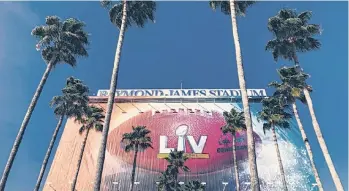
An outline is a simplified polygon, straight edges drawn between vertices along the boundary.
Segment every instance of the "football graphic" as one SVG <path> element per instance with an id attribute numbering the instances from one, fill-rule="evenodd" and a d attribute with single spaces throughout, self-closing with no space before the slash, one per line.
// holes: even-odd
<path id="1" fill-rule="evenodd" d="M 190 174 L 201 174 L 215 172 L 223 170 L 232 166 L 232 138 L 230 134 L 224 135 L 219 128 L 226 124 L 221 112 L 214 111 L 209 114 L 202 112 L 188 112 L 180 109 L 179 112 L 164 111 L 159 113 L 155 113 L 151 111 L 141 113 L 125 121 L 120 125 L 111 131 L 108 138 L 107 150 L 112 156 L 132 165 L 134 152 L 125 153 L 123 144 L 121 143 L 122 135 L 132 131 L 132 126 L 145 126 L 151 131 L 150 136 L 152 139 L 154 149 L 149 148 L 145 151 L 141 151 L 138 156 L 137 166 L 143 169 L 153 172 L 159 172 L 164 170 L 167 166 L 167 161 L 164 159 L 172 149 L 184 150 L 189 158 L 186 162 L 186 166 L 190 167 Z M 236 152 L 237 160 L 243 160 L 247 159 L 247 147 L 246 134 L 243 130 L 236 133 Z M 262 143 L 260 137 L 254 133 L 254 138 L 257 146 Z"/>

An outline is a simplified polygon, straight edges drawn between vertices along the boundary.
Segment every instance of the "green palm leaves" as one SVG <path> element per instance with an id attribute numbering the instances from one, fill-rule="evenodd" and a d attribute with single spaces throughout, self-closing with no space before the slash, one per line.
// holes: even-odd
<path id="1" fill-rule="evenodd" d="M 122 142 L 126 144 L 125 149 L 126 153 L 127 152 L 138 150 L 144 150 L 148 148 L 153 148 L 151 144 L 152 144 L 151 138 L 149 137 L 149 133 L 151 133 L 151 131 L 145 128 L 147 127 L 144 126 L 139 126 L 135 127 L 132 127 L 132 132 L 123 134 L 122 141 Z"/>
<path id="2" fill-rule="evenodd" d="M 54 96 L 50 104 L 54 109 L 54 113 L 59 116 L 65 116 L 69 117 L 82 118 L 86 113 L 88 109 L 88 96 L 89 90 L 87 86 L 83 84 L 81 80 L 73 78 L 74 77 L 69 77 L 67 80 L 66 87 L 61 90 L 63 94 L 58 96 Z"/>
<path id="3" fill-rule="evenodd" d="M 77 19 L 72 18 L 62 21 L 59 17 L 55 16 L 47 16 L 46 19 L 46 25 L 38 26 L 32 30 L 31 34 L 39 39 L 39 44 L 42 49 L 42 56 L 46 64 L 53 60 L 53 65 L 60 63 L 66 63 L 72 66 L 76 66 L 77 61 L 75 57 L 87 57 L 88 55 L 86 47 L 89 44 L 88 35 L 84 30 L 85 24 Z"/>
<path id="4" fill-rule="evenodd" d="M 290 126 L 289 122 L 288 120 L 292 118 L 291 114 L 286 112 L 285 109 L 289 105 L 286 105 L 280 97 L 273 97 L 267 98 L 262 101 L 262 109 L 263 110 L 258 113 L 258 120 L 264 120 L 263 129 L 265 133 L 265 130 L 269 130 L 277 126 L 283 128 L 289 128 Z"/>
<path id="5" fill-rule="evenodd" d="M 104 119 L 105 117 L 103 113 L 104 111 L 102 108 L 94 106 L 89 106 L 86 112 L 86 114 L 84 118 L 78 119 L 83 125 L 80 127 L 79 132 L 80 134 L 84 132 L 85 130 L 93 128 L 97 131 L 102 131 L 103 127 Z"/>
<path id="6" fill-rule="evenodd" d="M 180 169 L 184 171 L 185 172 L 189 172 L 189 168 L 188 167 L 184 165 L 185 161 L 189 159 L 187 158 L 189 157 L 185 156 L 184 151 L 179 151 L 176 149 L 175 149 L 169 153 L 168 157 L 165 158 L 169 164 L 168 167 L 169 172 L 173 174 L 178 174 Z"/>
<path id="7" fill-rule="evenodd" d="M 205 185 L 201 184 L 199 181 L 195 180 L 191 181 L 190 181 L 186 184 L 185 184 L 183 189 L 181 190 L 186 191 L 204 191 L 205 189 Z"/>
<path id="8" fill-rule="evenodd" d="M 238 112 L 234 109 L 230 109 L 232 110 L 229 112 L 223 112 L 224 120 L 225 118 L 226 125 L 225 125 L 221 127 L 221 131 L 225 134 L 228 133 L 232 133 L 230 134 L 235 135 L 235 132 L 238 130 L 246 130 L 246 128 L 244 114 L 243 112 Z"/>
<path id="9" fill-rule="evenodd" d="M 314 35 L 321 34 L 321 29 L 319 25 L 315 24 L 310 24 L 308 23 L 311 18 L 311 12 L 308 11 L 297 14 L 295 10 L 287 9 L 281 9 L 276 16 L 269 18 L 268 23 L 268 30 L 273 33 L 274 39 L 268 42 L 265 49 L 272 52 L 273 57 L 276 62 L 280 57 L 287 60 L 294 60 L 297 65 L 298 62 L 296 54 L 298 52 L 305 52 L 313 50 L 320 48 L 321 44 L 317 39 L 313 38 Z"/>
<path id="10" fill-rule="evenodd" d="M 186 157 L 184 151 L 178 151 L 177 149 L 173 149 L 165 159 L 168 163 L 167 169 L 161 175 L 159 179 L 158 190 L 165 191 L 176 191 L 181 188 L 181 184 L 180 186 L 178 180 L 178 175 L 180 171 L 181 170 L 185 172 L 189 172 L 190 170 L 186 165 L 185 167 L 185 163 L 188 159 L 187 155 Z"/>
<path id="11" fill-rule="evenodd" d="M 146 22 L 148 21 L 155 22 L 155 16 L 154 14 L 156 10 L 156 3 L 153 1 L 122 1 L 115 3 L 111 1 L 101 1 L 101 5 L 104 7 L 109 9 L 109 13 L 110 21 L 116 26 L 120 29 L 122 24 L 122 14 L 124 3 L 128 4 L 127 5 L 127 9 L 126 28 L 131 27 L 129 26 L 135 25 L 142 28 L 144 27 Z"/>
<path id="12" fill-rule="evenodd" d="M 256 3 L 256 1 L 234 1 L 235 5 L 235 9 L 236 15 L 243 16 L 245 16 L 247 9 L 247 8 Z M 228 1 L 210 1 L 209 4 L 212 9 L 215 10 L 219 7 L 220 7 L 222 13 L 226 15 L 230 15 L 231 14 L 230 7 L 230 2 Z"/>

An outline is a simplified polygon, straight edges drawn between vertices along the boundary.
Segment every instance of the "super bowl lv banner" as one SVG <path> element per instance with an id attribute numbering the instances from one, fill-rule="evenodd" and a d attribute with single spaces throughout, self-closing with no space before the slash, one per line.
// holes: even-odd
<path id="1" fill-rule="evenodd" d="M 105 190 L 127 190 L 130 182 L 134 153 L 124 153 L 124 146 L 121 141 L 122 134 L 132 131 L 132 126 L 144 125 L 150 130 L 154 148 L 143 151 L 138 155 L 136 177 L 136 190 L 156 190 L 156 182 L 159 176 L 159 172 L 163 172 L 166 168 L 168 163 L 164 159 L 172 149 L 176 148 L 185 152 L 189 158 L 185 164 L 189 167 L 190 172 L 180 174 L 179 180 L 184 183 L 189 180 L 198 180 L 206 184 L 208 190 L 234 190 L 235 184 L 232 178 L 232 135 L 225 135 L 219 130 L 225 123 L 222 113 L 224 110 L 228 111 L 233 107 L 230 103 L 201 104 L 209 113 L 193 103 L 184 105 L 180 104 L 170 104 L 171 109 L 163 104 L 151 104 L 158 112 L 153 109 L 138 112 L 133 116 L 124 120 L 121 124 L 110 131 L 107 150 L 110 155 L 103 186 Z M 292 130 L 280 134 L 280 145 L 290 190 L 311 190 L 311 184 L 312 180 L 310 166 L 306 163 L 307 159 L 302 146 L 296 142 L 301 140 L 297 134 L 293 136 L 298 131 L 294 125 Z M 275 149 L 270 136 L 263 133 L 262 124 L 257 122 L 254 116 L 255 139 L 262 186 L 265 190 L 281 190 L 280 176 L 276 164 Z M 247 146 L 246 135 L 243 131 L 236 133 L 237 158 L 239 167 L 242 190 L 249 190 L 249 185 L 247 159 Z M 236 104 L 234 108 L 241 109 Z M 296 163 L 288 162 L 296 160 Z M 299 139 L 295 141 L 290 139 Z"/>
<path id="2" fill-rule="evenodd" d="M 121 141 L 123 133 L 132 132 L 132 126 L 145 126 L 150 130 L 154 148 L 140 151 L 137 158 L 136 181 L 135 190 L 144 191 L 155 191 L 157 181 L 161 172 L 167 168 L 167 161 L 164 159 L 172 149 L 176 148 L 185 152 L 189 158 L 185 165 L 189 167 L 190 172 L 180 172 L 179 180 L 184 183 L 190 180 L 198 180 L 206 185 L 208 191 L 216 191 L 220 190 L 231 191 L 235 190 L 235 182 L 233 178 L 232 135 L 225 135 L 219 130 L 225 123 L 222 113 L 233 108 L 241 111 L 241 105 L 233 103 L 127 103 L 118 103 L 114 109 L 108 138 L 107 151 L 103 175 L 102 189 L 106 191 L 118 190 L 125 191 L 129 189 L 134 152 L 126 153 L 124 150 L 125 146 Z M 305 151 L 297 125 L 292 120 L 290 129 L 277 132 L 289 190 L 297 191 L 318 190 L 312 185 L 315 183 L 307 155 Z M 283 190 L 277 164 L 277 159 L 270 132 L 263 133 L 262 122 L 258 122 L 256 118 L 257 109 L 261 107 L 259 103 L 250 103 L 256 146 L 258 169 L 262 190 Z M 81 140 L 77 132 L 78 126 L 69 120 L 64 132 L 48 178 L 52 186 L 56 183 L 56 190 L 66 190 L 69 180 L 73 175 L 73 170 L 69 170 L 65 165 L 74 166 Z M 84 156 L 78 181 L 78 190 L 92 190 L 92 184 L 100 141 L 100 133 L 91 132 Z M 236 135 L 237 160 L 240 177 L 240 190 L 250 190 L 250 184 L 248 175 L 247 148 L 246 133 L 240 130 Z M 45 186 L 45 190 L 50 190 L 49 186 Z M 99 106 L 106 107 L 104 103 Z"/>

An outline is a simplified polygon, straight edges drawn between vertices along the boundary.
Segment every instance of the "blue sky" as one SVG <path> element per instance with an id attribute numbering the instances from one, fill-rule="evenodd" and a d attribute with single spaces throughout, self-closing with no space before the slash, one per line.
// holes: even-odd
<path id="1" fill-rule="evenodd" d="M 90 58 L 80 59 L 77 68 L 73 69 L 66 65 L 58 65 L 49 77 L 26 132 L 7 184 L 7 191 L 16 191 L 33 189 L 47 147 L 57 120 L 48 104 L 52 97 L 59 94 L 65 83 L 66 78 L 73 75 L 83 80 L 91 88 L 91 95 L 97 93 L 97 89 L 108 89 L 118 35 L 118 31 L 109 21 L 108 14 L 100 7 L 98 2 L 36 2 L 8 3 L 0 2 L 0 9 L 0 122 L 0 153 L 0 168 L 2 172 L 15 137 L 33 94 L 45 69 L 45 65 L 35 47 L 36 41 L 30 34 L 32 27 L 43 24 L 46 15 L 57 15 L 62 18 L 75 17 L 87 22 L 87 30 L 91 35 Z M 147 24 L 144 29 L 132 28 L 127 31 L 122 54 L 118 88 L 180 88 L 180 80 L 184 80 L 183 88 L 239 88 L 238 84 L 235 61 L 235 53 L 233 44 L 230 18 L 218 12 L 210 10 L 207 2 L 159 2 L 156 17 L 156 24 Z M 347 121 L 348 113 L 348 6 L 347 2 L 260 2 L 248 10 L 247 16 L 238 20 L 240 39 L 248 88 L 266 88 L 269 82 L 278 79 L 275 69 L 292 63 L 283 61 L 275 64 L 270 53 L 264 51 L 264 45 L 272 37 L 266 27 L 267 19 L 275 14 L 282 8 L 295 8 L 299 11 L 313 10 L 312 23 L 321 24 L 324 30 L 322 35 L 318 37 L 323 45 L 321 50 L 299 55 L 300 64 L 311 76 L 308 82 L 314 89 L 312 96 L 317 116 L 334 163 L 345 187 L 348 188 L 348 125 Z M 299 110 L 315 156 L 315 160 L 326 190 L 335 190 L 313 131 L 307 107 L 299 105 Z"/>

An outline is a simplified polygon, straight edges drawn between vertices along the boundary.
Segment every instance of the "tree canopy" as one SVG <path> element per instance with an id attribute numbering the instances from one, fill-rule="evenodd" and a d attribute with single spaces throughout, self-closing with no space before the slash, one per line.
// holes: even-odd
<path id="1" fill-rule="evenodd" d="M 231 133 L 234 135 L 237 130 L 245 130 L 246 128 L 244 114 L 243 112 L 239 112 L 232 108 L 230 112 L 223 112 L 224 120 L 225 118 L 226 125 L 225 125 L 221 127 L 221 131 L 225 134 L 227 133 Z"/>
<path id="2" fill-rule="evenodd" d="M 76 57 L 80 56 L 83 57 L 89 56 L 86 49 L 89 44 L 88 34 L 84 31 L 85 23 L 77 19 L 73 18 L 69 18 L 63 21 L 57 16 L 47 16 L 46 19 L 46 25 L 37 26 L 32 30 L 31 34 L 39 39 L 39 43 L 38 44 L 42 49 L 41 53 L 43 58 L 46 63 L 50 63 L 52 61 L 54 66 L 59 63 L 66 63 L 74 67 L 77 62 Z"/>
<path id="3" fill-rule="evenodd" d="M 184 187 L 180 190 L 187 191 L 204 191 L 206 187 L 205 185 L 201 184 L 201 182 L 197 180 L 192 180 L 190 181 L 184 185 Z"/>
<path id="4" fill-rule="evenodd" d="M 133 151 L 137 149 L 144 150 L 148 148 L 153 148 L 152 145 L 152 141 L 150 136 L 148 134 L 152 132 L 145 127 L 147 126 L 138 126 L 136 127 L 132 127 L 132 132 L 123 134 L 122 141 L 122 142 L 126 144 L 125 147 L 125 151 L 128 152 Z"/>
<path id="5" fill-rule="evenodd" d="M 103 0 L 102 2 L 101 0 L 101 5 L 109 10 L 109 13 L 110 21 L 116 26 L 120 29 L 121 28 L 123 7 L 124 3 L 127 3 L 127 9 L 126 28 L 131 27 L 129 26 L 135 25 L 143 28 L 146 22 L 150 21 L 154 23 L 155 21 L 156 2 L 152 1 L 123 1 L 115 2 L 108 0 Z"/>
<path id="6" fill-rule="evenodd" d="M 102 108 L 94 106 L 89 106 L 88 109 L 87 113 L 84 118 L 83 118 L 80 120 L 83 125 L 80 127 L 79 132 L 80 133 L 84 132 L 85 130 L 94 128 L 97 131 L 102 131 L 103 129 L 103 125 L 105 116 L 103 115 L 104 111 Z"/>
<path id="7" fill-rule="evenodd" d="M 66 85 L 62 90 L 62 95 L 56 96 L 54 96 L 50 103 L 51 107 L 54 107 L 54 113 L 59 116 L 76 117 L 74 118 L 79 119 L 83 117 L 88 111 L 87 112 L 88 106 L 88 97 L 89 89 L 81 80 L 71 77 L 70 76 L 67 80 Z"/>
<path id="8" fill-rule="evenodd" d="M 290 128 L 289 119 L 293 118 L 291 114 L 286 112 L 285 109 L 289 107 L 289 106 L 282 101 L 279 96 L 271 96 L 273 97 L 266 98 L 262 100 L 262 109 L 258 114 L 257 120 L 258 118 L 259 122 L 260 120 L 264 121 L 263 126 L 264 133 L 266 132 L 265 131 L 275 127 L 286 128 Z"/>
<path id="9" fill-rule="evenodd" d="M 212 9 L 215 10 L 219 7 L 220 7 L 222 13 L 226 15 L 230 15 L 231 14 L 230 7 L 230 2 L 228 1 L 209 1 L 209 4 Z M 235 1 L 235 6 L 236 14 L 240 16 L 245 16 L 246 14 L 247 8 L 256 3 L 256 1 Z"/>
<path id="10" fill-rule="evenodd" d="M 297 14 L 295 10 L 289 9 L 281 9 L 276 16 L 269 18 L 268 23 L 268 30 L 273 33 L 274 38 L 267 43 L 265 49 L 272 52 L 275 61 L 281 58 L 288 60 L 293 60 L 297 63 L 299 62 L 295 58 L 297 52 L 305 52 L 318 49 L 322 46 L 318 39 L 314 38 L 315 35 L 321 34 L 321 29 L 320 25 L 314 24 L 309 24 L 309 19 L 310 21 L 312 15 L 310 11 L 306 11 L 299 14 Z"/>

